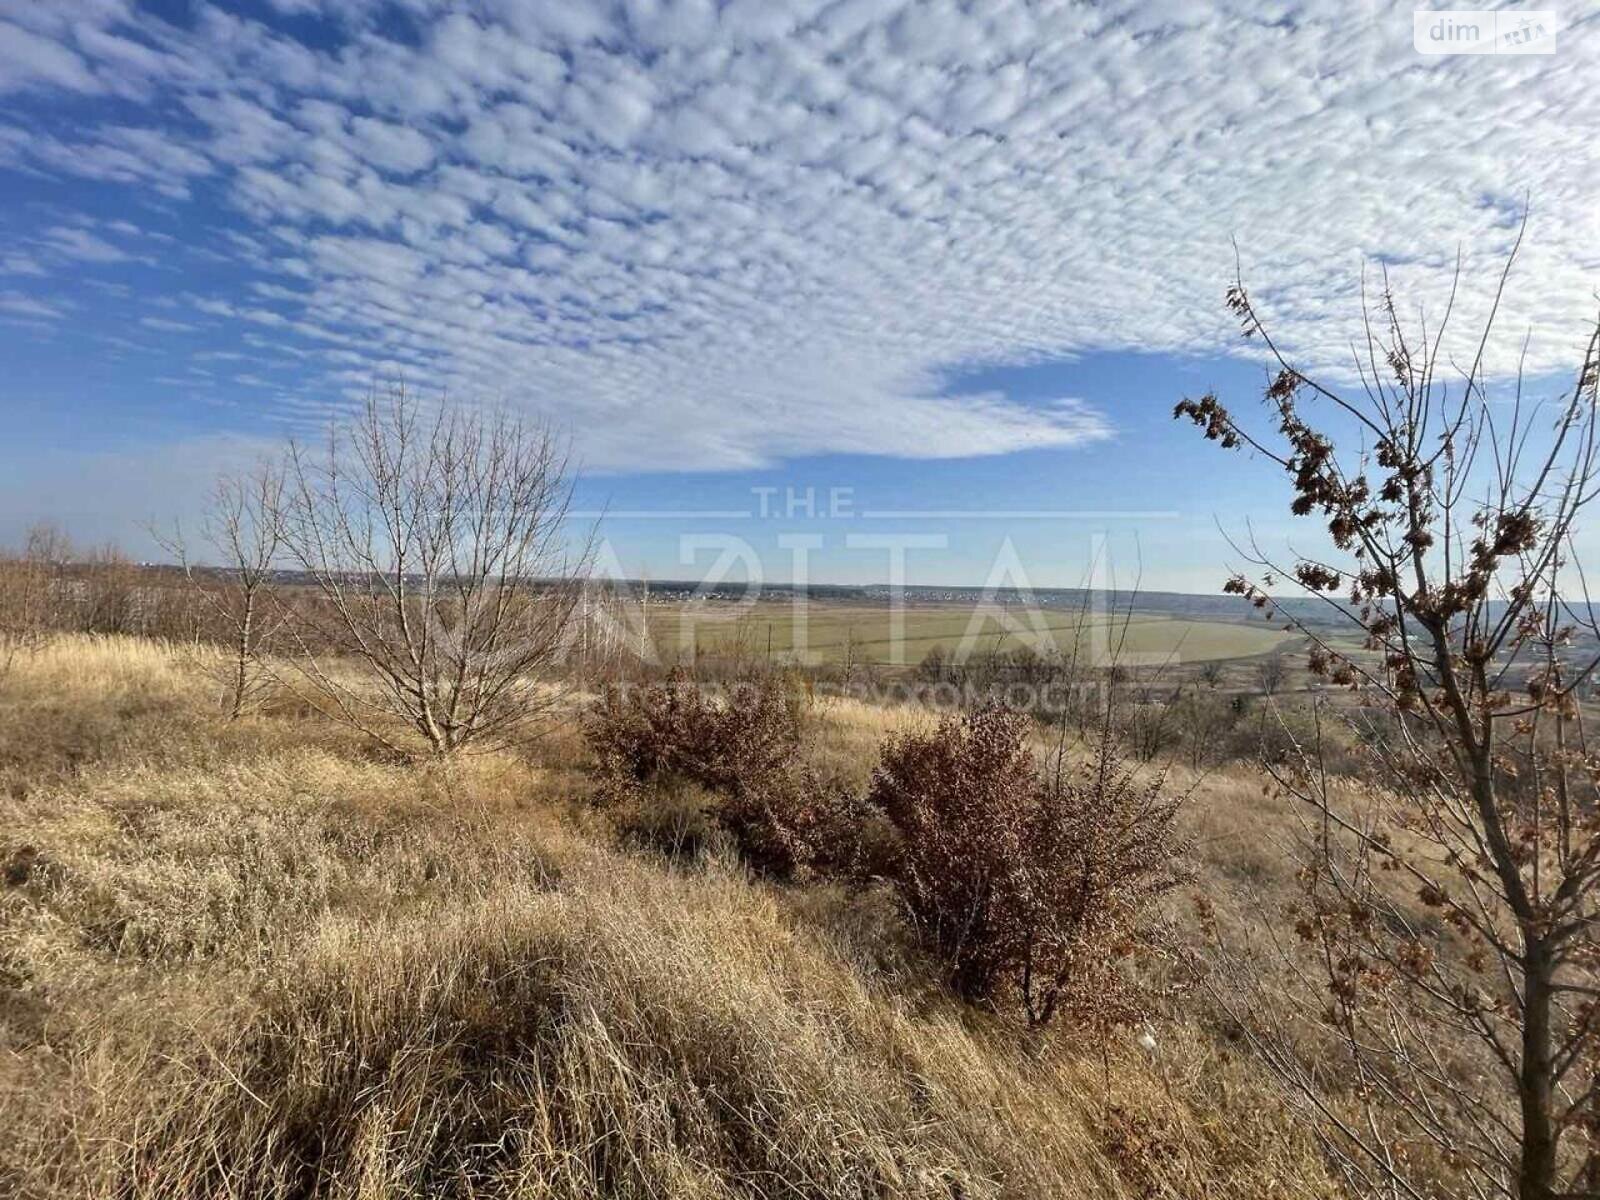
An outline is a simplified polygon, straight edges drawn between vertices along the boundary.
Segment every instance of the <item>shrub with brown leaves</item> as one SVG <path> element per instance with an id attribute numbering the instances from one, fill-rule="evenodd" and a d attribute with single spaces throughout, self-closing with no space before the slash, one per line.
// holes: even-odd
<path id="1" fill-rule="evenodd" d="M 846 870 L 854 855 L 858 804 L 848 795 L 824 785 L 801 759 L 801 702 L 782 676 L 771 675 L 737 684 L 722 697 L 713 696 L 684 673 L 676 671 L 663 682 L 641 688 L 609 688 L 589 725 L 589 739 L 599 762 L 603 800 L 646 805 L 652 788 L 689 782 L 715 796 L 710 815 L 726 830 L 747 862 L 762 872 L 786 877 L 798 871 Z"/>
<path id="2" fill-rule="evenodd" d="M 932 734 L 900 736 L 887 742 L 868 797 L 900 835 L 886 870 L 919 933 L 947 964 L 949 986 L 968 1001 L 993 1004 L 1012 996 L 1036 1027 L 1065 1015 L 1077 1025 L 1101 1031 L 1136 1020 L 1145 1010 L 1145 997 L 1127 969 L 1130 957 L 1157 945 L 1150 919 L 1152 905 L 1181 881 L 1174 821 L 1178 804 L 1163 794 L 1161 778 L 1141 785 L 1124 767 L 1108 738 L 1085 773 L 1042 778 L 1027 745 L 1028 718 L 995 706 L 962 717 L 948 716 Z"/>

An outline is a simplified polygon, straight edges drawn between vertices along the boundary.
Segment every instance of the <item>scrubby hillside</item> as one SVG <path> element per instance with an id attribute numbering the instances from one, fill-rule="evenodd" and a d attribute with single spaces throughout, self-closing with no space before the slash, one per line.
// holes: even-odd
<path id="1" fill-rule="evenodd" d="M 19 665 L 0 691 L 0 1189 L 25 1196 L 974 1197 L 1322 1195 L 1329 1189 L 1314 1152 L 1246 1061 L 1181 1011 L 1164 1013 L 1155 1054 L 1122 1037 L 1102 1052 L 1059 1028 L 1041 1036 L 948 999 L 898 930 L 885 894 L 755 881 L 724 853 L 673 862 L 625 843 L 583 800 L 593 784 L 580 741 L 558 729 L 530 759 L 496 755 L 429 769 L 382 760 L 290 703 L 230 725 L 182 654 L 145 641 L 67 639 Z M 813 750 L 828 773 L 863 775 L 882 732 L 910 717 L 836 703 L 819 712 Z M 1230 819 L 1221 808 L 1200 817 L 1214 858 L 1228 852 Z"/>

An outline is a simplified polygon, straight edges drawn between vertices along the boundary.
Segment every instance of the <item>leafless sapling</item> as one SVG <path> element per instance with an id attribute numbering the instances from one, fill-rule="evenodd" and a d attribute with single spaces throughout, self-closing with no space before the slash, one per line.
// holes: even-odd
<path id="1" fill-rule="evenodd" d="M 289 456 L 283 536 L 288 555 L 308 576 L 315 598 L 297 605 L 291 623 L 299 672 L 336 716 L 398 752 L 397 726 L 419 736 L 432 754 L 506 744 L 559 701 L 548 674 L 568 651 L 567 638 L 589 556 L 587 545 L 568 541 L 571 480 L 564 444 L 551 430 L 512 416 L 445 404 L 429 408 L 399 388 L 370 399 L 350 424 L 332 431 L 323 454 L 294 445 Z"/>

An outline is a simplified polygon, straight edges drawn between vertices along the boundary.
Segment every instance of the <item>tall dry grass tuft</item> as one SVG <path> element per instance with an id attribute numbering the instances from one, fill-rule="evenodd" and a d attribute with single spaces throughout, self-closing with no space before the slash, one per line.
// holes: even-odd
<path id="1" fill-rule="evenodd" d="M 0 823 L 0 1194 L 33 1197 L 810 1197 L 1305 1196 L 1329 1194 L 1316 1158 L 1242 1063 L 1221 1057 L 1205 1032 L 1172 1026 L 1154 1060 L 1128 1041 L 1086 1054 L 1068 1038 L 1042 1040 L 943 997 L 934 970 L 898 934 L 885 892 L 769 886 L 716 859 L 693 873 L 614 851 L 583 832 L 584 809 L 563 807 L 590 769 L 576 743 L 533 764 L 499 754 L 421 769 L 371 757 L 358 740 L 286 709 L 232 721 L 174 651 L 125 641 L 59 641 L 0 688 L 0 725 L 9 741 Z M 29 722 L 70 710 L 96 744 L 90 754 L 66 732 L 41 750 Z M 871 713 L 863 745 L 882 733 Z"/>
<path id="2" fill-rule="evenodd" d="M 6 685 L 14 700 L 31 692 L 40 699 L 137 691 L 167 695 L 192 695 L 199 683 L 185 667 L 187 650 L 163 641 L 132 636 L 85 633 L 55 635 L 21 660 Z"/>
<path id="3" fill-rule="evenodd" d="M 0 683 L 0 794 L 25 794 L 49 780 L 68 776 L 88 762 L 142 758 L 148 760 L 183 753 L 195 741 L 196 725 L 192 710 L 203 695 L 205 685 L 185 669 L 182 653 L 167 644 L 130 637 L 81 634 L 59 635 L 16 659 L 12 669 Z"/>
<path id="4" fill-rule="evenodd" d="M 1222 1157 L 1181 1099 L 1167 1096 L 1147 1067 L 1119 1059 L 1110 1096 L 1101 1062 L 1041 1048 L 1029 1055 L 942 1005 L 914 1013 L 854 971 L 820 938 L 796 927 L 779 901 L 729 874 L 670 877 L 640 864 L 602 859 L 576 869 L 556 892 L 511 887 L 440 916 L 329 924 L 264 997 L 257 1015 L 224 1044 L 197 1048 L 162 1071 L 161 1086 L 103 1077 L 94 1127 L 120 1131 L 112 1143 L 82 1138 L 91 1193 L 130 1196 L 545 1196 L 1042 1197 L 1219 1188 L 1233 1195 L 1273 1194 L 1287 1165 L 1234 1144 Z M 1134 1135 L 1165 1141 L 1130 1190 L 1118 1158 Z"/>

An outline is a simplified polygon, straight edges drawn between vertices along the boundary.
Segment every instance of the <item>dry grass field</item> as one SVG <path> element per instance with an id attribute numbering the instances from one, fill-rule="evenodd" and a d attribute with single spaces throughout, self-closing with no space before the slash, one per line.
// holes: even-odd
<path id="1" fill-rule="evenodd" d="M 1063 608 L 1035 610 L 956 604 L 917 604 L 904 608 L 900 636 L 896 638 L 890 606 L 810 601 L 800 610 L 783 601 L 760 601 L 750 605 L 704 602 L 655 605 L 648 622 L 656 652 L 668 663 L 692 656 L 695 648 L 716 655 L 740 654 L 748 658 L 801 659 L 807 663 L 916 664 L 931 650 L 981 652 L 1012 651 L 1026 645 L 1037 652 L 1054 647 L 1069 658 L 1076 649 L 1081 661 L 1109 661 L 1114 649 L 1126 664 L 1193 663 L 1246 658 L 1265 654 L 1293 640 L 1278 628 L 1258 622 L 1196 620 L 1160 613 L 1085 613 Z"/>
<path id="2" fill-rule="evenodd" d="M 582 741 L 568 725 L 527 751 L 422 768 L 373 757 L 359 742 L 289 702 L 229 725 L 188 657 L 153 642 L 68 636 L 19 663 L 0 693 L 0 1195 L 34 1197 L 838 1197 L 1305 1196 L 1331 1194 L 1316 1154 L 1246 1059 L 1180 1006 L 1162 1015 L 1155 1055 L 1120 1037 L 1101 1055 L 1063 1029 L 1041 1036 L 945 998 L 878 893 L 754 881 L 725 853 L 681 863 L 625 849 L 584 799 L 591 785 Z M 1215 776 L 1191 805 L 1202 869 L 1217 887 L 1270 876 L 1252 784 Z M 917 715 L 828 699 L 813 712 L 813 751 L 832 773 L 864 778 L 881 737 Z"/>

